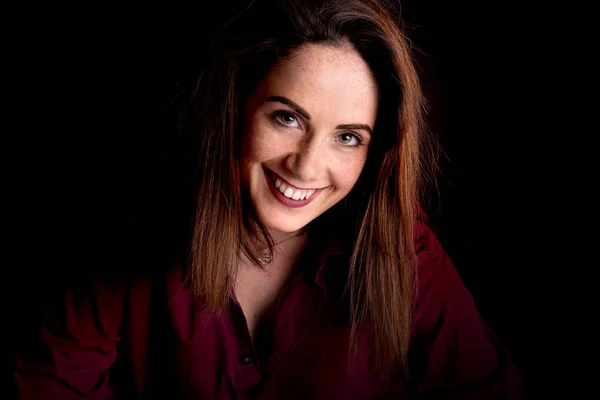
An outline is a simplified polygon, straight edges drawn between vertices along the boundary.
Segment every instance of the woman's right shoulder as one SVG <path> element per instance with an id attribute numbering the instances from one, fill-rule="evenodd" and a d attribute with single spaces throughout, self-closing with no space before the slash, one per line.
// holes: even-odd
<path id="1" fill-rule="evenodd" d="M 168 294 L 173 297 L 183 288 L 182 267 L 176 264 L 172 268 L 133 274 L 112 274 L 93 273 L 74 279 L 44 304 L 43 320 L 36 339 L 42 342 L 40 346 L 28 346 L 17 354 L 17 366 L 15 377 L 22 398 L 74 398 L 82 394 L 94 398 L 110 398 L 114 392 L 108 381 L 108 372 L 117 358 L 117 343 L 125 337 L 143 337 L 150 325 L 151 306 L 156 303 L 151 300 L 158 294 Z"/>

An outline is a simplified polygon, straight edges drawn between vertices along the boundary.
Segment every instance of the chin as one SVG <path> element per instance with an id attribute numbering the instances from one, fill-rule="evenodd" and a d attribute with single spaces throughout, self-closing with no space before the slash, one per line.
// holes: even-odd
<path id="1" fill-rule="evenodd" d="M 268 213 L 268 217 L 264 215 L 258 214 L 257 216 L 260 222 L 267 228 L 272 232 L 288 233 L 292 233 L 297 231 L 303 228 L 309 224 L 311 220 L 307 221 L 289 220 L 287 219 L 292 219 L 288 216 L 278 216 L 277 213 L 271 213 L 265 212 Z"/>

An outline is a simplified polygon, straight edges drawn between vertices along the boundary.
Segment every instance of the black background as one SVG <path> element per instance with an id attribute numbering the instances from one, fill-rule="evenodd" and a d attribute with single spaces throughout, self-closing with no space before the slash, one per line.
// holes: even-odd
<path id="1" fill-rule="evenodd" d="M 150 228 L 153 243 L 161 241 L 160 227 L 169 225 L 165 211 L 177 195 L 178 182 L 166 177 L 175 137 L 176 116 L 195 66 L 202 61 L 202 51 L 228 2 L 192 6 L 160 5 L 135 9 L 109 8 L 31 8 L 10 11 L 7 60 L 10 109 L 6 129 L 9 182 L 7 218 L 11 238 L 7 269 L 17 274 L 5 282 L 10 346 L 5 349 L 6 375 L 10 393 L 15 344 L 26 343 L 37 316 L 37 304 L 46 300 L 72 273 L 92 267 L 118 268 L 122 265 L 133 227 Z M 428 210 L 437 233 L 472 294 L 482 314 L 512 355 L 534 399 L 564 388 L 572 395 L 571 376 L 576 365 L 561 362 L 568 347 L 560 329 L 569 323 L 564 289 L 550 279 L 552 269 L 569 262 L 560 247 L 568 245 L 555 237 L 559 218 L 549 218 L 556 202 L 553 182 L 563 178 L 553 170 L 546 144 L 557 129 L 549 109 L 539 110 L 554 101 L 547 82 L 553 82 L 547 47 L 559 42 L 542 29 L 544 16 L 518 5 L 483 2 L 445 2 L 409 0 L 402 2 L 407 35 L 413 40 L 416 57 L 430 106 L 429 125 L 444 149 L 439 180 L 439 196 Z"/>

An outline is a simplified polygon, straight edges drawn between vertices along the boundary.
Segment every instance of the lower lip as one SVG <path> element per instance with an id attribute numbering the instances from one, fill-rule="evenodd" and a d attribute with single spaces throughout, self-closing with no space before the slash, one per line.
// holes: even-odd
<path id="1" fill-rule="evenodd" d="M 271 192 L 277 200 L 286 206 L 292 208 L 299 208 L 305 206 L 311 202 L 321 193 L 323 189 L 316 189 L 309 199 L 301 200 L 294 200 L 286 197 L 275 187 L 273 182 L 271 178 L 265 169 L 263 169 L 264 175 L 268 185 Z"/>

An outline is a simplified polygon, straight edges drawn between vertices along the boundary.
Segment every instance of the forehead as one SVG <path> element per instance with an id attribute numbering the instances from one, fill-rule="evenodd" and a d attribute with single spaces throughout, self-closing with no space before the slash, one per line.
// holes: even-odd
<path id="1" fill-rule="evenodd" d="M 277 62 L 261 83 L 259 89 L 265 96 L 276 95 L 288 97 L 306 108 L 311 115 L 324 111 L 344 114 L 347 121 L 349 112 L 358 117 L 372 119 L 376 112 L 378 92 L 375 79 L 368 65 L 350 45 L 336 45 L 308 44 L 300 47 L 291 53 L 288 57 L 282 58 Z"/>

